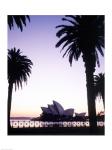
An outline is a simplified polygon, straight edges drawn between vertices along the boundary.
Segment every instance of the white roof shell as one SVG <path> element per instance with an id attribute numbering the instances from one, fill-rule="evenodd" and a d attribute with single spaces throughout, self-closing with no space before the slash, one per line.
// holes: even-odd
<path id="1" fill-rule="evenodd" d="M 74 109 L 67 109 L 64 111 L 64 115 L 69 116 L 73 116 L 74 112 Z"/>
<path id="2" fill-rule="evenodd" d="M 55 105 L 48 105 L 48 109 L 53 113 L 51 114 L 57 115 L 58 113 L 54 106 Z"/>
<path id="3" fill-rule="evenodd" d="M 53 101 L 54 106 L 56 110 L 57 110 L 59 115 L 64 115 L 64 107 L 63 109 L 62 105 L 55 101 Z"/>
<path id="4" fill-rule="evenodd" d="M 83 117 L 87 114 L 84 112 L 80 113 L 75 113 L 76 116 L 80 116 Z"/>
<path id="5" fill-rule="evenodd" d="M 42 110 L 44 114 L 48 114 L 57 115 L 63 116 L 61 115 L 69 116 L 73 116 L 74 112 L 74 109 L 66 109 L 65 111 L 61 104 L 56 101 L 55 102 L 54 100 L 52 105 L 48 105 L 48 109 L 47 107 L 41 107 Z"/>
<path id="6" fill-rule="evenodd" d="M 51 110 L 46 107 L 41 107 L 42 111 L 46 114 L 51 114 L 53 112 L 49 111 Z"/>

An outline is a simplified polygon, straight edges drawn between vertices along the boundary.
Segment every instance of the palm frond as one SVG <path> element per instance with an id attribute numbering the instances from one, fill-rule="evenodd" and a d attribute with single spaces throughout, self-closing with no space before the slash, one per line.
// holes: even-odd
<path id="1" fill-rule="evenodd" d="M 18 28 L 20 28 L 21 31 L 23 31 L 23 25 L 26 26 L 26 18 L 30 23 L 30 17 L 27 15 L 8 15 L 8 24 L 11 31 L 12 27 L 14 27 L 14 21 L 15 23 L 16 24 Z"/>
<path id="2" fill-rule="evenodd" d="M 96 46 L 101 55 L 104 56 L 104 53 L 102 48 L 98 43 Z"/>
<path id="3" fill-rule="evenodd" d="M 72 63 L 72 59 L 78 60 L 82 52 L 82 55 L 84 59 L 84 63 L 86 59 L 91 60 L 91 59 L 95 62 L 92 63 L 96 64 L 96 62 L 99 68 L 100 64 L 99 59 L 97 51 L 99 51 L 102 56 L 104 56 L 103 47 L 104 49 L 104 16 L 92 15 L 81 15 L 83 16 L 77 15 L 76 16 L 70 15 L 66 15 L 64 19 L 63 17 L 62 20 L 67 22 L 72 24 L 70 25 L 59 25 L 55 27 L 60 29 L 56 34 L 57 37 L 60 38 L 56 45 L 57 48 L 63 44 L 61 51 L 65 49 L 65 52 L 63 56 L 64 56 L 67 54 L 68 57 L 69 55 L 69 61 L 71 65 Z M 93 59 L 92 57 L 94 56 L 95 58 Z M 91 58 L 89 58 L 90 56 Z M 95 66 L 94 64 L 93 66 Z"/>
<path id="4" fill-rule="evenodd" d="M 96 50 L 95 52 L 96 61 L 98 66 L 99 68 L 100 66 L 100 64 L 98 54 Z"/>
<path id="5" fill-rule="evenodd" d="M 27 82 L 27 77 L 29 77 L 31 73 L 31 69 L 33 64 L 31 60 L 26 57 L 28 56 L 21 55 L 21 53 L 20 49 L 12 48 L 14 49 L 8 50 L 8 80 L 9 84 L 10 82 L 14 84 L 15 86 L 15 91 L 18 86 L 19 89 L 19 85 L 22 89 L 22 82 Z"/>
<path id="6" fill-rule="evenodd" d="M 63 21 L 66 21 L 72 23 L 70 24 L 75 25 L 77 24 L 73 21 L 66 18 L 62 18 Z"/>
<path id="7" fill-rule="evenodd" d="M 63 37 L 57 42 L 56 47 L 58 47 L 63 43 L 67 41 L 68 37 L 69 36 L 65 36 Z"/>

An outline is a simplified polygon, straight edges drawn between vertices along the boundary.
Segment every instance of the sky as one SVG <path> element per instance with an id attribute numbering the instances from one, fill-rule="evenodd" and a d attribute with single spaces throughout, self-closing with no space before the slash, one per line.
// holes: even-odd
<path id="1" fill-rule="evenodd" d="M 62 58 L 63 52 L 60 52 L 61 48 L 54 48 L 59 39 L 56 36 L 56 32 L 59 30 L 55 28 L 58 25 L 65 23 L 60 19 L 64 16 L 58 15 L 60 16 L 40 16 L 30 16 L 31 21 L 29 23 L 27 20 L 27 24 L 22 33 L 16 26 L 10 31 L 8 27 L 8 50 L 15 47 L 23 52 L 22 54 L 27 56 L 28 58 L 32 60 L 33 64 L 32 68 L 32 72 L 28 80 L 27 85 L 23 83 L 23 89 L 13 90 L 12 101 L 12 105 L 11 116 L 23 116 L 36 117 L 40 115 L 42 111 L 41 110 L 41 106 L 47 107 L 47 104 L 52 104 L 52 101 L 55 100 L 61 104 L 65 109 L 70 108 L 74 108 L 75 112 L 88 112 L 87 103 L 86 82 L 85 69 L 84 64 L 80 56 L 79 61 L 73 61 L 72 68 L 70 65 L 67 57 Z M 97 74 L 104 71 L 104 58 L 100 57 L 100 64 L 101 64 L 100 68 L 96 67 L 96 71 L 95 74 Z M 96 102 L 97 109 L 97 113 L 98 112 L 103 110 L 103 105 L 102 101 L 98 99 Z"/>

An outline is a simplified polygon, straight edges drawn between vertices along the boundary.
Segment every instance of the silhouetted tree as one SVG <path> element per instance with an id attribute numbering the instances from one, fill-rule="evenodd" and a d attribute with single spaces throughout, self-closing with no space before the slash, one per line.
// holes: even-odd
<path id="1" fill-rule="evenodd" d="M 88 108 L 89 118 L 91 130 L 92 131 L 97 128 L 96 115 L 95 97 L 94 90 L 94 79 L 93 75 L 95 71 L 96 63 L 97 63 L 99 67 L 101 65 L 99 63 L 98 52 L 103 56 L 104 56 L 103 49 L 101 48 L 104 48 L 104 16 L 102 15 L 98 16 L 100 15 L 95 16 L 95 15 L 90 16 L 88 15 L 78 15 L 74 16 L 72 15 L 68 15 L 64 17 L 66 18 L 62 18 L 63 21 L 67 21 L 69 23 L 66 25 L 60 25 L 55 28 L 59 28 L 59 30 L 56 35 L 56 36 L 61 39 L 57 42 L 56 47 L 58 47 L 63 44 L 62 50 L 66 48 L 64 55 L 63 53 L 63 58 L 66 54 L 69 58 L 70 65 L 72 65 L 72 63 L 73 59 L 77 61 L 81 55 L 85 65 L 85 69 L 87 86 L 87 92 Z"/>
<path id="2" fill-rule="evenodd" d="M 30 17 L 27 15 L 8 15 L 8 24 L 11 31 L 12 27 L 14 27 L 14 21 L 19 29 L 20 27 L 21 32 L 23 29 L 23 25 L 26 26 L 26 20 L 30 21 Z"/>
<path id="3" fill-rule="evenodd" d="M 31 69 L 33 64 L 31 60 L 26 57 L 28 56 L 21 55 L 21 53 L 20 49 L 17 49 L 17 51 L 15 47 L 14 49 L 8 50 L 8 85 L 9 83 L 8 90 L 8 126 L 10 129 L 10 119 L 11 107 L 12 93 L 14 85 L 15 85 L 15 90 L 20 87 L 22 88 L 22 82 L 26 82 L 27 84 L 27 77 L 29 77 L 31 73 Z"/>
<path id="4" fill-rule="evenodd" d="M 94 75 L 94 79 L 95 93 L 95 97 L 99 96 L 102 97 L 104 106 L 105 108 L 105 93 L 104 88 L 105 84 L 104 86 L 105 82 L 104 84 L 105 76 L 103 73 L 99 73 L 98 75 Z"/>

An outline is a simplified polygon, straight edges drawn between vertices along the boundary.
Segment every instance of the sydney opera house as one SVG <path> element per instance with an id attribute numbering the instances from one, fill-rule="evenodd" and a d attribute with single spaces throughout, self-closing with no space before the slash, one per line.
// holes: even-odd
<path id="1" fill-rule="evenodd" d="M 42 110 L 41 119 L 46 120 L 46 119 L 49 120 L 57 120 L 57 121 L 61 120 L 68 119 L 72 118 L 74 113 L 74 109 L 72 108 L 64 110 L 64 109 L 61 104 L 56 101 L 53 101 L 53 104 L 49 105 L 48 103 L 48 107 L 41 107 Z"/>
<path id="2" fill-rule="evenodd" d="M 54 115 L 67 116 L 73 116 L 74 112 L 74 109 L 73 108 L 64 110 L 64 107 L 63 109 L 62 105 L 55 101 L 53 101 L 53 104 L 49 105 L 47 106 L 49 107 L 41 107 L 41 108 L 43 112 L 43 114 L 50 114 Z"/>
<path id="3" fill-rule="evenodd" d="M 41 107 L 42 111 L 42 115 L 41 113 L 40 117 L 32 119 L 35 120 L 51 121 L 62 121 L 69 120 L 73 120 L 77 118 L 81 118 L 82 120 L 83 116 L 84 118 L 86 113 L 78 113 L 74 112 L 74 109 L 72 108 L 66 109 L 64 110 L 63 106 L 59 103 L 58 102 L 53 100 L 53 104 L 49 105 L 51 104 L 48 104 L 48 107 Z"/>

